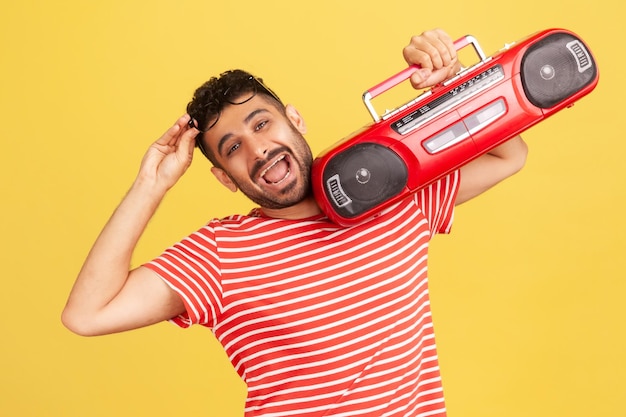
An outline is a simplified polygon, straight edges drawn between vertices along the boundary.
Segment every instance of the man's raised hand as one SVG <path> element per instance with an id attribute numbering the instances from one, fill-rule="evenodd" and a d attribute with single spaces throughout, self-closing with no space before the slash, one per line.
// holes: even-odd
<path id="1" fill-rule="evenodd" d="M 196 135 L 198 134 L 198 130 L 188 126 L 190 116 L 186 114 L 178 119 L 159 139 L 152 144 L 144 156 L 141 165 L 139 173 L 138 180 L 153 182 L 153 186 L 159 187 L 163 187 L 162 191 L 166 191 L 174 185 L 186 171 L 192 162 Z"/>

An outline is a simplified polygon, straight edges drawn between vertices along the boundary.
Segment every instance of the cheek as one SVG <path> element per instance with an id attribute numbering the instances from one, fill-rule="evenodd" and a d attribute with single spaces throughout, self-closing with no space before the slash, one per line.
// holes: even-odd
<path id="1" fill-rule="evenodd" d="M 250 181 L 250 171 L 247 162 L 246 158 L 238 155 L 230 158 L 226 163 L 225 167 L 231 178 L 236 181 L 239 182 L 243 180 L 246 181 Z"/>

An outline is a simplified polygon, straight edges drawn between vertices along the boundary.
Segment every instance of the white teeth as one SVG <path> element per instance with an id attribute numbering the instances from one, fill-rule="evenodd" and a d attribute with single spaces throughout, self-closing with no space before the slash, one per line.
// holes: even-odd
<path id="1" fill-rule="evenodd" d="M 261 173 L 260 177 L 263 178 L 268 171 L 279 162 L 283 160 L 285 157 L 284 155 L 282 156 L 276 160 L 273 164 L 269 166 Z"/>

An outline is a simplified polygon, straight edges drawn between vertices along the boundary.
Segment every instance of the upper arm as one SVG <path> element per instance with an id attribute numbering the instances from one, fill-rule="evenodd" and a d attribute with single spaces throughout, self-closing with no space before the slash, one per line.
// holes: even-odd
<path id="1" fill-rule="evenodd" d="M 524 166 L 528 150 L 526 145 L 520 136 L 518 136 L 505 142 L 491 151 L 485 154 L 465 165 L 461 169 L 461 180 L 456 203 L 457 205 L 469 200 L 481 194 L 501 181 L 509 177 L 517 172 Z"/>
<path id="2" fill-rule="evenodd" d="M 82 335 L 89 336 L 114 333 L 143 327 L 170 319 L 184 313 L 185 309 L 183 302 L 178 294 L 173 290 L 153 271 L 142 266 L 131 271 L 124 285 L 118 294 L 105 306 L 98 311 L 93 313 L 91 317 L 87 317 L 75 323 L 72 330 Z"/>

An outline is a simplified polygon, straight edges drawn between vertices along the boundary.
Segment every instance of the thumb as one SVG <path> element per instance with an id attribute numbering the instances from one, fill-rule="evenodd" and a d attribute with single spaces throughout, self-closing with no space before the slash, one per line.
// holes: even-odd
<path id="1" fill-rule="evenodd" d="M 428 68 L 420 68 L 411 75 L 410 81 L 414 89 L 421 89 L 427 87 L 425 83 L 428 78 L 432 75 L 432 70 Z"/>
<path id="2" fill-rule="evenodd" d="M 196 128 L 191 128 L 184 132 L 179 142 L 176 152 L 178 156 L 184 159 L 192 160 L 195 143 L 195 139 L 199 132 Z"/>

